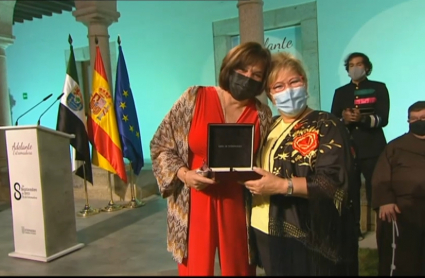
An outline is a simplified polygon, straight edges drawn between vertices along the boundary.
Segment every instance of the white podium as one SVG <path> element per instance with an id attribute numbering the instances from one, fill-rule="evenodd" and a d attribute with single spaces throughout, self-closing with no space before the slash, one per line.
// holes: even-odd
<path id="1" fill-rule="evenodd" d="M 8 256 L 38 261 L 47 262 L 81 248 L 85 245 L 77 242 L 76 224 L 69 140 L 75 136 L 44 127 L 38 126 L 2 126 L 0 130 L 0 136 L 5 136 L 7 150 L 12 210 L 14 242 L 15 251 Z"/>

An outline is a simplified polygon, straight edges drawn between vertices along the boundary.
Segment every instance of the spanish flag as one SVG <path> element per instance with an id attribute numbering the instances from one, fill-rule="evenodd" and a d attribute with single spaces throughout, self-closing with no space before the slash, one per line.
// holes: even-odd
<path id="1" fill-rule="evenodd" d="M 96 45 L 96 55 L 93 76 L 92 89 L 92 93 L 90 101 L 90 106 L 91 114 L 88 120 L 88 131 L 92 146 L 92 164 L 97 166 L 110 172 L 116 174 L 126 183 L 127 179 L 125 168 L 118 129 L 117 126 L 113 100 L 107 78 L 99 47 Z"/>

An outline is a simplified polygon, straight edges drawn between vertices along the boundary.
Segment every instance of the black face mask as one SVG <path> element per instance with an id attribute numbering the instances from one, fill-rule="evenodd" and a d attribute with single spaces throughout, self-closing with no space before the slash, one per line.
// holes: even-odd
<path id="1" fill-rule="evenodd" d="M 262 82 L 260 82 L 245 76 L 234 71 L 230 76 L 229 81 L 229 85 L 230 93 L 234 99 L 240 101 L 253 98 L 261 93 L 262 86 Z"/>
<path id="2" fill-rule="evenodd" d="M 424 136 L 425 134 L 425 120 L 418 120 L 409 124 L 409 131 L 414 134 L 421 136 Z"/>

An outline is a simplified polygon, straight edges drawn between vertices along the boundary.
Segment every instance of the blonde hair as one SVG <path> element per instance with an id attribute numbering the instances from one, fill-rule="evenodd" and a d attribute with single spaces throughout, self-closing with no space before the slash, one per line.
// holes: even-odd
<path id="1" fill-rule="evenodd" d="M 272 55 L 271 69 L 266 82 L 266 86 L 265 91 L 270 99 L 270 89 L 271 85 L 275 83 L 277 79 L 279 72 L 283 69 L 288 70 L 292 70 L 296 72 L 301 76 L 307 88 L 308 82 L 306 73 L 303 66 L 302 62 L 293 55 L 289 53 L 285 52 L 278 52 L 273 54 Z"/>

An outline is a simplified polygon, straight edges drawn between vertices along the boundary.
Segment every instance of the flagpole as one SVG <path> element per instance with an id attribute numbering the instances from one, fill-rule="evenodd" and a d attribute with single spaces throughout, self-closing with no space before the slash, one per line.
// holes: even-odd
<path id="1" fill-rule="evenodd" d="M 85 160 L 83 163 L 83 164 L 84 186 L 85 190 L 86 203 L 83 209 L 77 213 L 77 216 L 82 217 L 87 217 L 100 213 L 100 210 L 98 209 L 94 209 L 90 207 L 88 199 L 88 194 L 86 177 L 85 164 Z"/>
<path id="2" fill-rule="evenodd" d="M 145 205 L 145 201 L 144 203 L 143 201 L 138 199 L 137 196 L 137 186 L 135 181 L 133 185 L 134 187 L 134 202 L 139 206 L 143 206 Z M 137 176 L 136 179 L 137 181 Z"/>
<path id="3" fill-rule="evenodd" d="M 137 197 L 137 189 L 136 191 L 137 187 L 135 182 L 134 184 L 134 191 L 135 199 L 135 203 L 139 205 L 137 206 L 144 206 L 145 204 L 145 202 L 141 200 L 140 201 Z"/>
<path id="4" fill-rule="evenodd" d="M 137 199 L 136 190 L 136 183 L 134 180 L 134 175 L 132 167 L 130 162 L 130 184 L 131 198 L 130 202 L 126 205 L 124 206 L 127 208 L 137 208 L 145 205 L 145 203 L 144 202 Z"/>
<path id="5" fill-rule="evenodd" d="M 113 190 L 111 180 L 111 174 L 108 170 L 108 181 L 110 192 L 110 200 L 107 206 L 102 209 L 102 211 L 107 212 L 111 212 L 120 210 L 124 207 L 123 206 L 115 204 L 113 200 Z"/>

